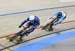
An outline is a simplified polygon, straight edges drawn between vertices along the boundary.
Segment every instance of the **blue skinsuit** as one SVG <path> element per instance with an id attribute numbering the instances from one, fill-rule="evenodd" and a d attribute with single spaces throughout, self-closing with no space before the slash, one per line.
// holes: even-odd
<path id="1" fill-rule="evenodd" d="M 63 12 L 62 11 L 62 15 L 57 22 L 53 23 L 56 25 L 59 24 L 63 21 L 64 21 L 65 17 L 66 19 L 66 14 Z M 52 14 L 52 17 L 56 16 L 57 18 L 57 14 L 58 12 L 54 14 Z"/>
<path id="2" fill-rule="evenodd" d="M 25 20 L 22 22 L 20 26 L 22 26 L 27 22 L 28 22 L 27 25 L 31 25 L 32 26 L 31 29 L 30 29 L 25 33 L 28 34 L 29 34 L 35 30 L 40 24 L 40 19 L 36 16 L 35 15 L 34 23 L 31 23 L 29 19 L 29 17 Z M 22 35 L 20 34 L 24 31 L 22 30 L 17 33 L 19 35 Z"/>

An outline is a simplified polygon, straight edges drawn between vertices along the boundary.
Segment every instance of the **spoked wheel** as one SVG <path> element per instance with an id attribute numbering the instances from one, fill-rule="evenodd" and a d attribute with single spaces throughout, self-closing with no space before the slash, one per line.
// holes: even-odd
<path id="1" fill-rule="evenodd" d="M 52 25 L 50 21 L 49 23 L 44 26 L 41 26 L 42 30 L 53 31 L 53 23 Z"/>
<path id="2" fill-rule="evenodd" d="M 9 36 L 5 39 L 8 39 L 10 41 L 16 40 L 15 39 L 19 36 L 13 35 L 15 36 Z"/>

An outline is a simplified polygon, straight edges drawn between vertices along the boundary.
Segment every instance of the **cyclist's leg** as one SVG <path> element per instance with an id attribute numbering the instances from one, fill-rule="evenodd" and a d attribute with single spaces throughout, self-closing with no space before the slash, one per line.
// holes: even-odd
<path id="1" fill-rule="evenodd" d="M 30 29 L 25 32 L 24 32 L 22 36 L 26 35 L 27 36 L 36 29 L 32 27 Z"/>
<path id="2" fill-rule="evenodd" d="M 25 36 L 24 35 L 28 36 L 29 32 L 28 33 L 29 30 L 26 30 L 26 29 L 22 31 L 24 32 L 21 33 L 19 40 L 20 39 L 21 42 L 23 40 L 21 39 Z M 27 29 L 29 28 L 30 28 L 32 24 L 29 22 L 27 25 Z"/>
<path id="3" fill-rule="evenodd" d="M 21 35 L 25 30 L 26 32 L 26 29 L 30 27 L 30 23 L 29 21 L 26 25 L 26 27 L 23 27 L 25 28 L 16 33 L 16 35 L 21 36 Z"/>

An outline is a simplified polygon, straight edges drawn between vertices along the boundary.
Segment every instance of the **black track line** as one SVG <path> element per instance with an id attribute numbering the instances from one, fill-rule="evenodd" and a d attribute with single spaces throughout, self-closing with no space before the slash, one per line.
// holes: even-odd
<path id="1" fill-rule="evenodd" d="M 1 44 L 0 45 L 2 47 L 7 47 Z M 12 51 L 12 50 L 8 48 L 7 50 Z M 1 51 L 1 50 L 0 49 L 0 51 Z"/>

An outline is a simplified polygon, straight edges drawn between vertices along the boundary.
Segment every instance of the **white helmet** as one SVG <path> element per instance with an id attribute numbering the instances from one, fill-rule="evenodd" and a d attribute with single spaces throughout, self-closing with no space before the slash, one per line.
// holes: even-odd
<path id="1" fill-rule="evenodd" d="M 35 17 L 36 16 L 32 15 L 28 17 L 30 18 L 29 19 L 30 21 L 35 19 Z"/>

